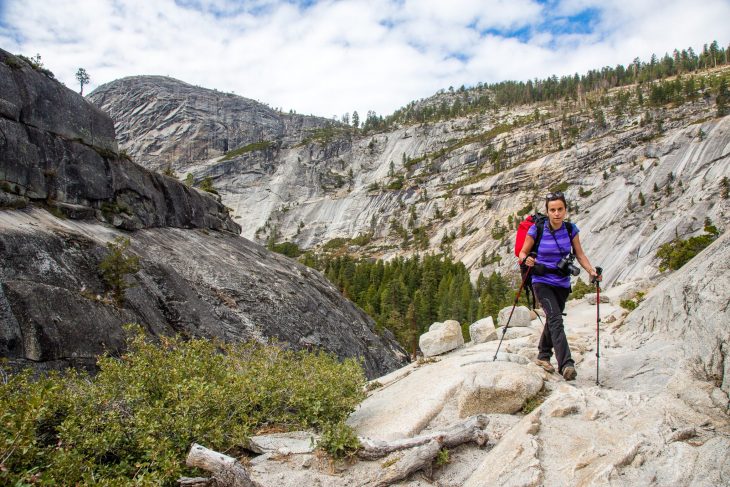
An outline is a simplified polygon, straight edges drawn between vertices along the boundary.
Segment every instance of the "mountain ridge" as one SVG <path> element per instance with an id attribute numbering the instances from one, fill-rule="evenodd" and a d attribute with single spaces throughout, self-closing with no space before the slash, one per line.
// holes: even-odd
<path id="1" fill-rule="evenodd" d="M 587 95 L 581 100 L 491 109 L 446 120 L 399 126 L 389 131 L 365 134 L 331 123 L 314 135 L 297 132 L 284 144 L 273 140 L 263 149 L 252 147 L 242 153 L 178 163 L 176 171 L 193 174 L 198 181 L 209 176 L 247 235 L 262 243 L 288 241 L 305 248 L 318 248 L 338 237 L 346 242 L 360 235 L 368 244 L 348 247 L 358 255 L 388 258 L 418 252 L 450 252 L 457 260 L 463 260 L 475 276 L 480 270 L 508 272 L 509 230 L 499 239 L 492 238 L 503 228 L 512 228 L 520 210 L 540 208 L 540 192 L 563 186 L 572 203 L 572 216 L 590 231 L 602 229 L 606 224 L 590 215 L 598 201 L 590 194 L 612 184 L 617 191 L 612 197 L 613 207 L 634 208 L 640 194 L 660 211 L 657 192 L 639 182 L 648 179 L 640 174 L 653 173 L 650 182 L 664 189 L 670 173 L 678 177 L 683 170 L 721 165 L 727 155 L 725 118 L 707 115 L 716 105 L 710 87 L 727 78 L 730 70 L 726 67 L 697 76 L 697 91 L 684 96 L 684 83 L 675 88 L 677 81 L 660 81 L 642 88 L 626 87 Z M 653 242 L 663 243 L 671 239 L 670 225 L 658 225 Z M 502 263 L 480 266 L 483 254 L 502 256 Z M 121 94 L 116 101 L 108 95 L 103 106 L 135 103 Z M 708 216 L 714 221 L 722 220 L 720 209 L 711 204 Z M 666 100 L 656 99 L 658 89 L 675 93 Z M 625 273 L 608 273 L 609 282 L 628 277 Z M 701 231 L 701 225 L 690 225 L 678 234 Z M 417 244 L 418 233 L 427 237 L 428 245 Z M 606 252 L 588 242 L 588 248 L 606 256 Z M 636 208 L 647 217 L 653 217 L 648 207 Z M 638 278 L 656 275 L 635 269 Z M 642 252 L 641 268 L 652 261 Z M 676 152 L 691 159 L 677 161 Z M 692 160 L 691 154 L 701 155 L 702 161 Z M 708 148 L 697 151 L 692 142 Z M 627 232 L 617 237 L 631 241 Z M 721 170 L 716 177 L 728 176 Z"/>

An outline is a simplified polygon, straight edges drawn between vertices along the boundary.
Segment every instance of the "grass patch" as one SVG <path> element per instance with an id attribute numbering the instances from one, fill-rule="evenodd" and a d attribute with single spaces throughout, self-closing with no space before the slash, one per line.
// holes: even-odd
<path id="1" fill-rule="evenodd" d="M 526 400 L 520 412 L 525 415 L 529 414 L 542 404 L 546 399 L 549 395 L 549 393 L 544 387 L 534 396 Z"/>

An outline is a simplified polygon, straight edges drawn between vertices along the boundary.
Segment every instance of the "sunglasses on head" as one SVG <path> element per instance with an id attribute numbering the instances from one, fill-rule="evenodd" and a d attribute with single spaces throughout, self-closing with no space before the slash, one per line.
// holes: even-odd
<path id="1" fill-rule="evenodd" d="M 546 201 L 549 201 L 556 200 L 564 198 L 564 194 L 561 192 L 550 192 L 545 196 Z"/>

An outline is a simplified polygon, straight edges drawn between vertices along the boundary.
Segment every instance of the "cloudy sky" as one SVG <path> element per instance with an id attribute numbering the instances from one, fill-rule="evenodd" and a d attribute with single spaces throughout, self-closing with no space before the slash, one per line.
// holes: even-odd
<path id="1" fill-rule="evenodd" d="M 431 95 L 442 87 L 569 74 L 616 63 L 628 64 L 637 56 L 647 61 L 650 56 L 692 46 L 696 50 L 715 39 L 726 47 L 730 41 L 730 0 L 410 0 L 0 0 L 0 49 L 29 56 L 40 54 L 44 65 L 69 87 L 78 88 L 74 73 L 83 66 L 91 77 L 91 88 L 124 76 L 148 74 L 168 75 L 193 84 L 250 97 L 278 108 L 330 117 L 357 110 L 362 114 L 371 109 L 384 116 L 410 101 Z"/>

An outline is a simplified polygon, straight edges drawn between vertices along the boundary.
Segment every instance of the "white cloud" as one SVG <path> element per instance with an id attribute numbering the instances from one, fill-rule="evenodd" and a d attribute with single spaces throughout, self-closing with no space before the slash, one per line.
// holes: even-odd
<path id="1" fill-rule="evenodd" d="M 155 0 L 5 0 L 0 8 L 0 48 L 28 55 L 41 54 L 47 67 L 69 86 L 76 88 L 74 72 L 83 65 L 92 77 L 92 87 L 125 76 L 143 74 L 168 75 L 193 84 L 228 91 L 263 101 L 277 107 L 326 116 L 373 109 L 382 114 L 448 86 L 569 74 L 616 63 L 628 64 L 636 55 L 646 60 L 654 52 L 660 55 L 675 48 L 698 47 L 714 39 L 727 46 L 730 3 L 726 0 L 707 0 L 698 5 L 692 0 L 616 0 L 612 2 L 593 0 L 557 0 L 542 4 L 532 0 L 320 0 L 306 7 L 282 0 Z M 590 25 L 576 29 L 567 19 L 591 9 Z M 520 31 L 519 39 L 506 36 L 512 31 Z"/>

